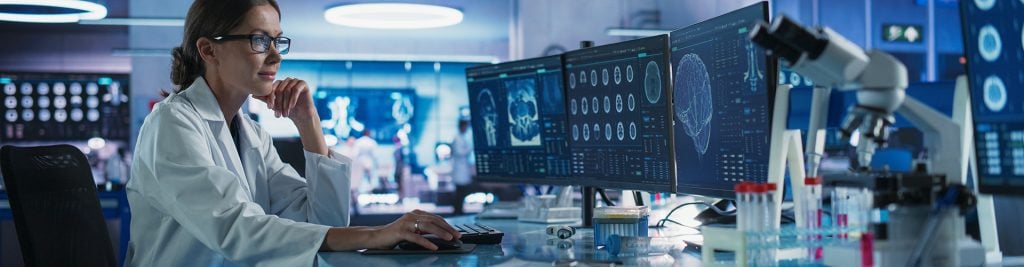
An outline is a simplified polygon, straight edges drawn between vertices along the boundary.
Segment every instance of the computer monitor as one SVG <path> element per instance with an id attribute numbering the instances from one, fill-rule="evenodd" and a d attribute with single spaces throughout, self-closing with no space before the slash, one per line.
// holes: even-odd
<path id="1" fill-rule="evenodd" d="M 671 39 L 674 86 L 675 146 L 677 181 L 677 192 L 725 198 L 734 198 L 733 185 L 743 181 L 766 182 L 768 177 L 770 146 L 771 113 L 777 64 L 759 47 L 749 40 L 748 33 L 756 23 L 768 19 L 768 3 L 762 2 L 671 32 Z"/>
<path id="2" fill-rule="evenodd" d="M 0 127 L 0 139 L 5 143 L 58 142 L 84 141 L 91 138 L 98 137 L 111 141 L 119 141 L 127 143 L 131 134 L 129 76 L 121 74 L 58 74 L 36 73 L 0 73 L 0 87 L 4 88 L 0 96 L 4 103 L 0 108 L 0 112 L 4 117 Z"/>
<path id="3" fill-rule="evenodd" d="M 399 131 L 406 131 L 420 128 L 415 118 L 417 97 L 415 90 L 410 88 L 338 88 L 324 87 L 317 90 L 313 96 L 314 105 L 321 119 L 321 126 L 325 134 L 337 138 L 339 143 L 344 143 L 347 138 L 359 138 L 364 133 L 369 133 L 371 138 L 381 144 L 392 144 L 395 137 Z"/>
<path id="4" fill-rule="evenodd" d="M 670 192 L 674 189 L 674 173 L 672 143 L 672 124 L 668 36 L 661 35 L 568 52 L 564 54 L 565 74 L 568 101 L 572 159 L 572 174 L 578 183 L 608 188 Z"/>
<path id="5" fill-rule="evenodd" d="M 1024 30 L 1022 26 L 1024 19 L 1024 1 L 961 1 L 961 15 L 966 58 L 968 83 L 971 93 L 973 117 L 975 126 L 974 132 L 975 150 L 977 157 L 979 190 L 984 193 L 1024 194 L 1024 89 Z"/>
<path id="6" fill-rule="evenodd" d="M 548 184 L 569 184 L 570 171 L 567 127 L 562 84 L 562 69 L 560 56 L 545 57 L 474 67 L 466 69 L 471 122 L 477 171 L 477 179 L 487 181 Z"/>

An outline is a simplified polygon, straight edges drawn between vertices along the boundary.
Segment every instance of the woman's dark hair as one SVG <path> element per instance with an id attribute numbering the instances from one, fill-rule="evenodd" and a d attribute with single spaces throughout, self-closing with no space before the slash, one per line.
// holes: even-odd
<path id="1" fill-rule="evenodd" d="M 175 91 L 179 92 L 189 87 L 194 80 L 205 73 L 205 68 L 196 46 L 196 42 L 203 37 L 211 38 L 215 36 L 227 34 L 243 22 L 248 11 L 254 7 L 266 4 L 271 5 L 278 13 L 280 19 L 280 10 L 276 0 L 195 0 L 189 10 L 185 22 L 182 44 L 172 50 L 172 70 L 170 76 L 172 83 L 179 86 Z"/>

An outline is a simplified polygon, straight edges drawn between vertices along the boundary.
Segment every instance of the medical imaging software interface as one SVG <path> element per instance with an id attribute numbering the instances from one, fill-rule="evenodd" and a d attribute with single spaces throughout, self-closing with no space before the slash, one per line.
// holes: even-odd
<path id="1" fill-rule="evenodd" d="M 966 0 L 961 3 L 969 86 L 971 93 L 975 127 L 975 143 L 978 163 L 979 181 L 984 192 L 987 187 L 996 191 L 1007 190 L 1024 186 L 1024 89 L 1024 67 L 1019 63 L 1024 61 L 1024 1 Z"/>
<path id="2" fill-rule="evenodd" d="M 487 179 L 511 179 L 517 181 L 535 181 L 548 184 L 565 184 L 570 175 L 569 150 L 566 138 L 568 136 L 562 84 L 561 61 L 559 56 L 546 57 L 471 68 L 466 70 L 470 103 L 475 154 L 478 178 Z"/>
<path id="3" fill-rule="evenodd" d="M 775 71 L 765 51 L 753 44 L 748 38 L 748 32 L 757 21 L 765 20 L 767 7 L 765 3 L 760 3 L 675 31 L 671 33 L 671 60 L 673 64 L 674 126 L 678 192 L 725 197 L 732 197 L 733 184 L 742 181 L 766 181 L 768 170 L 770 126 L 770 98 L 772 94 L 768 85 L 775 82 L 768 77 Z"/>
<path id="4" fill-rule="evenodd" d="M 564 55 L 570 129 L 570 144 L 572 151 L 572 175 L 582 183 L 614 188 L 661 191 L 672 191 L 674 179 L 671 149 L 671 101 L 668 87 L 670 80 L 668 71 L 667 36 L 662 35 L 569 52 Z"/>

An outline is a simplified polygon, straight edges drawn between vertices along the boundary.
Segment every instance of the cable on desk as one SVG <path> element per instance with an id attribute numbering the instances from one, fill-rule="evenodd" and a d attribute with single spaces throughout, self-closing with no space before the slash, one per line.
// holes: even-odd
<path id="1" fill-rule="evenodd" d="M 674 212 L 683 207 L 691 205 L 701 205 L 706 207 L 710 209 L 720 215 L 734 215 L 736 211 L 724 211 L 713 205 L 705 202 L 691 202 L 687 203 L 681 204 L 672 209 L 666 216 L 657 223 L 657 227 L 664 227 L 665 222 L 673 222 L 677 224 L 681 224 L 670 219 L 670 217 Z"/>

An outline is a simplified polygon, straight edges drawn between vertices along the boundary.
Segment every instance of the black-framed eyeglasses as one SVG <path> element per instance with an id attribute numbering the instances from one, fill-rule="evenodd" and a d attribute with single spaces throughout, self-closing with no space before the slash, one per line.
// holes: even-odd
<path id="1" fill-rule="evenodd" d="M 268 51 L 272 42 L 278 53 L 282 55 L 287 54 L 289 50 L 291 41 L 290 38 L 284 37 L 272 37 L 265 34 L 247 34 L 245 35 L 225 35 L 214 37 L 212 38 L 217 41 L 238 40 L 248 39 L 252 50 L 258 53 L 264 53 Z"/>

